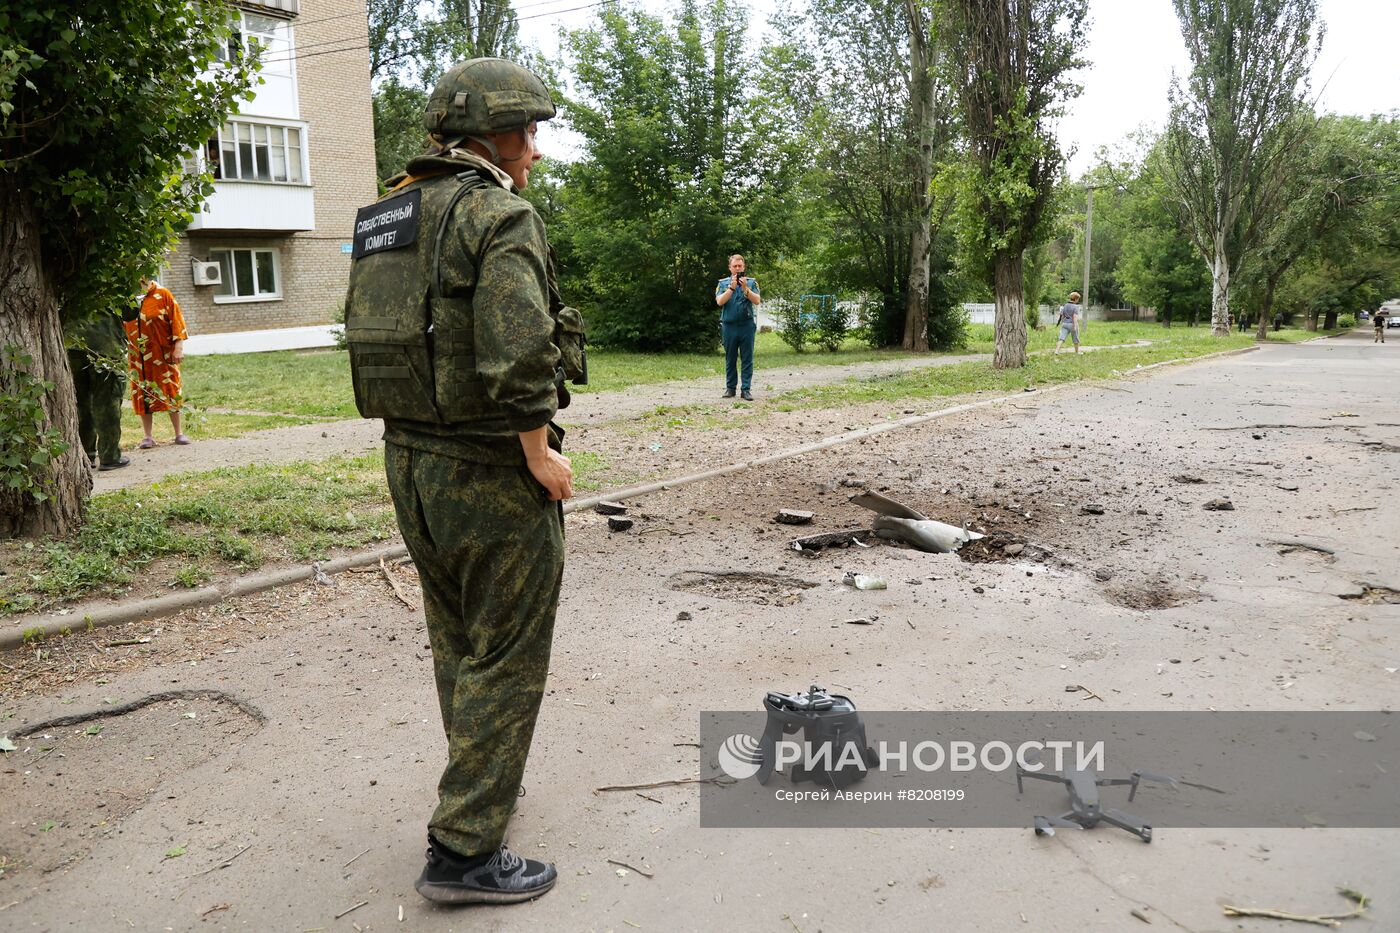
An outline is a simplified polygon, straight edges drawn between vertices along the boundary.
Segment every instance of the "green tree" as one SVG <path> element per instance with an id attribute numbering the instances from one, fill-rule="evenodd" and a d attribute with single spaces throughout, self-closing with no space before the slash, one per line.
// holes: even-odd
<path id="1" fill-rule="evenodd" d="M 578 94 L 565 105 L 568 122 L 583 138 L 584 157 L 571 167 L 560 195 L 564 208 L 557 235 L 567 243 L 575 270 L 571 283 L 589 320 L 591 339 L 604 344 L 647 350 L 711 349 L 719 342 L 713 284 L 726 272 L 728 254 L 744 253 L 755 271 L 782 254 L 792 213 L 786 204 L 796 175 L 785 170 L 782 148 L 767 144 L 768 136 L 782 131 L 745 78 L 752 70 L 755 50 L 742 26 L 742 10 L 725 0 L 685 0 L 671 25 L 636 8 L 609 7 L 594 26 L 568 34 L 565 45 Z"/>
<path id="2" fill-rule="evenodd" d="M 816 0 L 800 14 L 780 17 L 776 23 L 783 42 L 764 57 L 764 73 L 774 89 L 773 101 L 805 162 L 804 193 L 809 221 L 797 231 L 820 230 L 811 240 L 809 264 L 820 268 L 828 287 L 877 293 L 880 311 L 868 322 L 875 344 L 901 344 L 911 349 L 950 348 L 964 341 L 962 318 L 956 303 L 963 283 L 952 272 L 952 243 L 944 227 L 951 201 L 933 183 L 950 157 L 955 128 L 951 96 L 936 66 L 943 39 L 928 4 L 906 0 L 862 0 L 856 3 Z"/>
<path id="3" fill-rule="evenodd" d="M 1231 280 L 1272 219 L 1271 188 L 1280 167 L 1300 145 L 1311 122 L 1298 117 L 1306 105 L 1308 74 L 1321 39 L 1316 0 L 1173 0 L 1192 66 L 1184 84 L 1174 79 L 1171 93 L 1172 111 L 1166 139 L 1169 155 L 1166 176 L 1178 201 L 1186 229 L 1212 275 L 1212 327 L 1217 336 L 1230 333 L 1229 296 Z"/>
<path id="4" fill-rule="evenodd" d="M 16 346 L 31 358 L 30 375 L 52 387 L 43 398 L 44 418 L 72 446 L 51 463 L 51 495 L 42 501 L 14 490 L 0 490 L 0 535 L 63 534 L 79 524 L 91 476 L 77 434 L 73 386 L 61 333 L 61 318 L 75 320 L 110 311 L 135 290 L 140 274 L 154 270 L 211 185 L 209 178 L 185 175 L 182 161 L 227 119 L 252 84 L 252 66 L 242 59 L 220 64 L 219 54 L 231 34 L 229 8 L 221 3 L 159 0 L 117 6 L 85 0 L 56 0 L 8 7 L 0 13 L 0 347 Z"/>
<path id="5" fill-rule="evenodd" d="M 1350 257 L 1341 264 L 1366 273 L 1343 275 L 1341 280 L 1367 282 L 1386 278 L 1382 229 L 1400 179 L 1400 122 L 1392 117 L 1324 116 L 1299 144 L 1270 166 L 1275 176 L 1262 178 L 1257 183 L 1270 189 L 1260 196 L 1270 198 L 1269 221 L 1243 277 L 1259 308 L 1258 335 L 1263 340 L 1274 311 L 1274 299 L 1278 286 L 1294 265 L 1311 253 L 1334 257 Z M 1347 310 L 1342 303 L 1324 307 L 1309 303 L 1308 329 L 1316 329 L 1316 312 Z M 1347 295 L 1329 288 L 1326 294 Z"/>
<path id="6" fill-rule="evenodd" d="M 1051 131 L 1051 122 L 1080 90 L 1069 73 L 1083 64 L 1074 52 L 1087 12 L 1086 0 L 946 0 L 947 59 L 951 84 L 960 89 L 962 118 L 966 129 L 968 156 L 960 171 L 956 212 L 970 266 L 992 285 L 996 300 L 994 367 L 1011 368 L 1025 365 L 1027 332 L 1023 300 L 1023 253 L 1048 239 L 1054 226 L 1053 201 L 1064 158 Z"/>
<path id="7" fill-rule="evenodd" d="M 1210 276 L 1189 238 L 1181 228 L 1176 201 L 1164 178 L 1161 166 L 1166 154 L 1160 145 L 1155 144 L 1129 182 L 1125 199 L 1125 220 L 1121 255 L 1115 271 L 1115 277 L 1124 297 L 1134 304 L 1154 308 L 1161 323 L 1168 328 L 1177 319 L 1193 325 L 1210 303 Z"/>

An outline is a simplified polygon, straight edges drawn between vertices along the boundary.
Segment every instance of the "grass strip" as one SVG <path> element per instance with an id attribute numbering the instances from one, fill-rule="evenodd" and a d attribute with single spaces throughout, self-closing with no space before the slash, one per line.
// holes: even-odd
<path id="1" fill-rule="evenodd" d="M 890 402 L 967 394 L 984 391 L 1003 392 L 1038 386 L 1119 376 L 1143 365 L 1178 358 L 1187 358 L 1254 345 L 1254 339 L 1246 334 L 1215 338 L 1200 332 L 1158 340 L 1150 346 L 1101 350 L 1090 353 L 1040 354 L 1029 358 L 1025 367 L 999 370 L 984 361 L 930 367 L 888 376 L 850 380 L 794 390 L 774 400 L 779 410 L 838 407 L 843 405 L 885 401 Z"/>
<path id="2" fill-rule="evenodd" d="M 0 616 L 47 609 L 90 596 L 122 594 L 144 581 L 163 587 L 198 587 L 220 574 L 243 572 L 270 562 L 321 560 L 338 550 L 357 549 L 391 537 L 396 522 L 385 482 L 382 450 L 360 456 L 339 456 L 327 460 L 238 467 L 174 475 L 152 485 L 101 494 L 90 500 L 86 525 L 71 538 L 46 542 L 0 543 Z M 577 489 L 596 490 L 608 463 L 596 454 L 572 452 Z"/>

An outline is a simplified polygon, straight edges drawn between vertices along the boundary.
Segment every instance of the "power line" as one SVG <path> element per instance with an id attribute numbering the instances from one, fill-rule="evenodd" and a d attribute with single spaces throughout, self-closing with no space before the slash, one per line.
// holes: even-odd
<path id="1" fill-rule="evenodd" d="M 346 36 L 339 39 L 326 40 L 306 46 L 297 48 L 290 54 L 283 54 L 260 59 L 264 64 L 291 61 L 339 52 L 355 51 L 370 48 L 370 43 L 366 42 L 362 44 L 335 49 L 323 49 L 319 51 L 305 52 L 305 48 L 315 48 L 336 42 L 367 38 L 367 33 L 353 36 Z M 578 11 L 613 5 L 621 0 L 596 0 L 594 2 L 568 8 L 515 17 L 516 22 L 546 17 L 551 17 Z M 493 29 L 508 20 L 505 16 L 488 25 Z"/>

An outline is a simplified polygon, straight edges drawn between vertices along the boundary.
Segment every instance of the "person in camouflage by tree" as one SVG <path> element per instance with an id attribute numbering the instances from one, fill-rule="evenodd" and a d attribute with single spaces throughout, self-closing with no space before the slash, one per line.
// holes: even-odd
<path id="1" fill-rule="evenodd" d="M 68 330 L 70 345 L 68 353 L 77 403 L 80 440 L 91 464 L 103 472 L 129 466 L 131 459 L 121 453 L 121 411 L 128 380 L 124 356 L 127 342 L 120 317 L 113 313 L 102 313 L 97 316 L 74 324 Z"/>
<path id="2" fill-rule="evenodd" d="M 346 329 L 357 401 L 364 416 L 385 418 L 386 472 L 400 530 L 419 572 L 448 754 L 429 828 L 427 862 L 415 888 L 429 900 L 450 903 L 511 903 L 539 896 L 555 883 L 554 865 L 514 855 L 503 842 L 516 800 L 546 679 L 564 560 L 562 501 L 572 496 L 572 470 L 562 451 L 562 432 L 553 423 L 574 348 L 561 329 L 582 340 L 577 315 L 558 300 L 543 222 L 519 193 L 539 155 L 535 142 L 537 123 L 555 115 L 545 84 L 526 69 L 501 59 L 474 59 L 451 68 L 436 86 L 424 115 L 430 149 L 389 182 L 391 191 L 357 217 L 354 261 L 346 303 Z"/>

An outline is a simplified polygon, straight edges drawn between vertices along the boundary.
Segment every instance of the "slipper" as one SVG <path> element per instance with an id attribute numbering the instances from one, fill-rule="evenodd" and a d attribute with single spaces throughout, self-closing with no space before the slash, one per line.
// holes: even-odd
<path id="1" fill-rule="evenodd" d="M 177 434 L 173 442 L 178 445 L 187 445 L 191 444 L 191 440 L 186 434 Z"/>
<path id="2" fill-rule="evenodd" d="M 153 438 L 147 437 L 140 442 L 138 446 L 139 449 L 150 449 L 157 446 Z"/>

